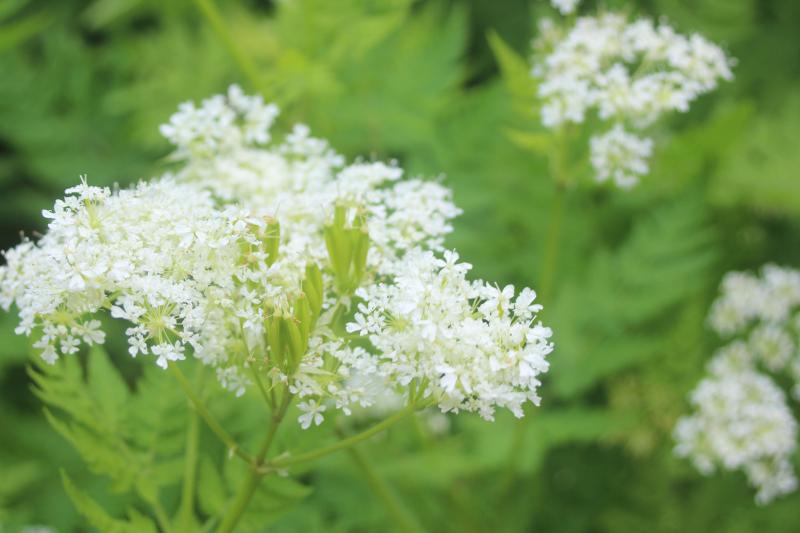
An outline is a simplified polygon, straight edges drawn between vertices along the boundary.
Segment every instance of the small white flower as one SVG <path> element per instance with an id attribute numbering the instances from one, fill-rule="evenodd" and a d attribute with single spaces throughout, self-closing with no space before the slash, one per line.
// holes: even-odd
<path id="1" fill-rule="evenodd" d="M 322 414 L 326 409 L 326 406 L 319 404 L 314 398 L 307 401 L 298 403 L 298 407 L 303 413 L 298 417 L 298 421 L 303 429 L 308 429 L 312 424 L 319 426 L 323 422 L 324 418 Z"/>

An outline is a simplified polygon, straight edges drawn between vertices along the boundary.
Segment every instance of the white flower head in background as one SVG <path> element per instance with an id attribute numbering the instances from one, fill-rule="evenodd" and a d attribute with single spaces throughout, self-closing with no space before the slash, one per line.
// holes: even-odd
<path id="1" fill-rule="evenodd" d="M 561 15 L 570 15 L 576 11 L 577 7 L 581 0 L 551 0 L 551 3 L 554 8 L 558 10 Z"/>
<path id="2" fill-rule="evenodd" d="M 160 130 L 176 147 L 175 157 L 184 163 L 177 171 L 120 191 L 90 186 L 83 180 L 43 215 L 50 220 L 47 233 L 36 242 L 28 240 L 5 253 L 6 265 L 0 268 L 0 306 L 16 306 L 20 320 L 17 332 L 34 337 L 34 346 L 48 363 L 77 352 L 81 346 L 104 343 L 101 315 L 124 321 L 130 356 L 149 358 L 164 369 L 192 356 L 214 368 L 220 384 L 238 397 L 247 392 L 255 369 L 269 386 L 285 386 L 298 400 L 300 426 L 319 425 L 334 408 L 349 415 L 352 407 L 373 406 L 382 392 L 363 385 L 366 379 L 386 383 L 401 401 L 439 407 L 443 411 L 476 411 L 489 420 L 498 406 L 521 416 L 524 402 L 538 403 L 539 376 L 547 371 L 551 331 L 536 321 L 535 292 L 498 287 L 465 277 L 469 267 L 443 248 L 443 238 L 452 230 L 451 219 L 461 212 L 452 202 L 450 190 L 436 182 L 405 178 L 398 164 L 358 161 L 349 165 L 323 140 L 311 137 L 308 127 L 296 125 L 282 141 L 274 141 L 270 130 L 279 110 L 233 85 L 226 94 L 212 97 L 199 104 L 185 103 Z"/>
<path id="3" fill-rule="evenodd" d="M 571 27 L 561 27 L 548 18 L 541 22 L 539 38 L 535 41 L 532 74 L 538 82 L 538 95 L 541 103 L 540 114 L 543 125 L 549 128 L 560 128 L 566 125 L 585 123 L 591 114 L 600 120 L 605 129 L 591 138 L 591 159 L 598 181 L 605 181 L 612 175 L 617 186 L 628 187 L 648 171 L 647 160 L 652 152 L 652 141 L 635 133 L 645 129 L 669 111 L 687 112 L 692 101 L 716 88 L 720 80 L 732 80 L 731 61 L 719 47 L 697 34 L 683 36 L 663 22 L 657 24 L 649 19 L 630 20 L 623 14 L 605 13 L 596 16 L 579 17 Z M 554 5 L 564 14 L 572 11 L 576 2 L 554 1 Z"/>
<path id="4" fill-rule="evenodd" d="M 793 394 L 795 399 L 800 398 L 800 354 L 797 349 L 800 332 L 800 271 L 766 264 L 760 276 L 739 272 L 728 273 L 723 280 L 721 295 L 713 304 L 708 323 L 723 337 L 735 337 L 730 343 L 718 351 L 708 365 L 710 375 L 701 381 L 691 395 L 692 414 L 681 418 L 675 428 L 676 454 L 691 459 L 700 471 L 707 475 L 717 468 L 743 471 L 751 484 L 757 489 L 756 500 L 762 504 L 795 490 L 798 484 L 791 460 L 797 449 L 797 423 L 787 402 L 787 395 L 768 374 L 786 375 L 795 382 Z"/>
<path id="5" fill-rule="evenodd" d="M 596 171 L 596 181 L 602 182 L 612 179 L 616 185 L 622 188 L 628 188 L 633 186 L 639 181 L 639 177 L 647 174 L 649 170 L 648 159 L 652 153 L 653 141 L 648 138 L 642 138 L 632 133 L 626 132 L 620 124 L 616 124 L 613 128 L 606 133 L 594 136 L 590 140 L 590 160 Z"/>

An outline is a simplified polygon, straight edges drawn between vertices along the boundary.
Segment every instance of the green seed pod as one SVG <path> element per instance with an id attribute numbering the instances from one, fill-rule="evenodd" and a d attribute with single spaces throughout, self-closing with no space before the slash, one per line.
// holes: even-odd
<path id="1" fill-rule="evenodd" d="M 263 241 L 265 250 L 268 254 L 266 260 L 267 264 L 271 266 L 277 259 L 279 251 L 281 230 L 279 222 L 274 217 L 266 217 L 266 227 L 262 241 Z"/>

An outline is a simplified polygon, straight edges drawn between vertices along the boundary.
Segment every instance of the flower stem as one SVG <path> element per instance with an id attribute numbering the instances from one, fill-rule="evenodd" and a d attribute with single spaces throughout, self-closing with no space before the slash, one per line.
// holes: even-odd
<path id="1" fill-rule="evenodd" d="M 383 478 L 378 475 L 365 453 L 356 446 L 352 446 L 347 450 L 355 464 L 362 473 L 373 492 L 382 502 L 400 530 L 410 533 L 417 533 L 423 531 L 417 522 Z"/>
<path id="2" fill-rule="evenodd" d="M 196 412 L 192 411 L 189 414 L 184 474 L 182 489 L 182 494 L 179 515 L 179 520 L 180 530 L 187 533 L 191 533 L 195 528 L 194 505 L 194 497 L 198 450 L 199 426 L 199 418 Z"/>
<path id="3" fill-rule="evenodd" d="M 266 96 L 266 87 L 255 65 L 245 53 L 240 49 L 226 25 L 224 19 L 213 0 L 194 0 L 195 4 L 204 17 L 223 44 L 241 72 L 247 79 L 253 88 Z"/>
<path id="4" fill-rule="evenodd" d="M 151 503 L 153 510 L 156 517 L 156 520 L 161 530 L 165 533 L 172 533 L 172 528 L 166 512 L 161 503 L 156 500 Z"/>
<path id="5" fill-rule="evenodd" d="M 181 370 L 176 364 L 171 364 L 170 368 L 199 416 L 204 420 L 209 427 L 226 446 L 229 451 L 251 464 L 255 461 L 248 453 L 241 449 L 232 436 L 225 431 L 219 423 L 208 410 L 203 402 L 197 395 Z"/>
<path id="6" fill-rule="evenodd" d="M 229 533 L 233 531 L 250 502 L 264 474 L 261 469 L 267 454 L 273 442 L 279 426 L 282 421 L 291 402 L 292 396 L 285 388 L 282 401 L 277 410 L 273 412 L 270 425 L 267 434 L 243 483 L 240 487 L 234 500 L 224 517 L 217 531 L 219 533 Z"/>
<path id="7" fill-rule="evenodd" d="M 557 182 L 551 211 L 549 219 L 548 230 L 543 257 L 543 266 L 541 272 L 541 280 L 540 284 L 541 300 L 545 305 L 550 305 L 554 282 L 558 264 L 561 232 L 563 223 L 566 186 L 563 182 Z"/>
<path id="8" fill-rule="evenodd" d="M 259 374 L 258 370 L 251 361 L 248 365 L 251 370 L 257 385 L 262 396 L 265 401 L 270 408 L 273 409 L 275 408 L 274 397 L 274 393 L 271 397 L 268 393 Z"/>
<path id="9" fill-rule="evenodd" d="M 413 413 L 419 407 L 414 404 L 410 404 L 390 417 L 359 433 L 322 448 L 293 456 L 275 459 L 266 463 L 267 471 L 271 471 L 283 469 L 287 467 L 317 459 L 350 447 L 375 435 L 388 428 Z"/>
<path id="10" fill-rule="evenodd" d="M 540 282 L 539 286 L 541 301 L 545 306 L 550 306 L 558 265 L 567 188 L 570 181 L 570 173 L 568 160 L 569 132 L 565 129 L 561 129 L 557 134 L 556 149 L 550 160 L 550 169 L 555 185 L 552 208 L 549 215 L 548 228 L 542 260 L 542 267 L 540 271 Z M 524 419 L 518 419 L 515 424 L 509 454 L 508 466 L 504 481 L 501 486 L 504 493 L 509 489 L 516 471 L 523 450 L 525 430 L 526 425 Z"/>

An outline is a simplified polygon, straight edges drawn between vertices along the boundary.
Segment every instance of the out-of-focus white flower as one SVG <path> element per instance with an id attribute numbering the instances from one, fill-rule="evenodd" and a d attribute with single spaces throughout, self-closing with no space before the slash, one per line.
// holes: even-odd
<path id="1" fill-rule="evenodd" d="M 789 465 L 789 457 L 795 452 L 797 445 L 797 425 L 780 388 L 769 378 L 754 371 L 724 373 L 704 379 L 691 395 L 691 403 L 695 411 L 693 415 L 680 419 L 675 429 L 677 455 L 690 457 L 700 471 L 707 474 L 719 467 L 729 470 L 743 469 L 758 492 L 759 501 L 765 502 L 774 497 L 794 489 L 797 483 L 794 473 Z M 782 473 L 785 480 L 776 484 L 763 472 L 783 464 Z"/>
<path id="2" fill-rule="evenodd" d="M 540 118 L 546 127 L 557 128 L 569 123 L 583 123 L 591 112 L 602 121 L 612 125 L 611 129 L 592 137 L 592 159 L 598 181 L 603 181 L 616 174 L 615 184 L 625 187 L 630 186 L 638 177 L 648 172 L 647 160 L 652 152 L 652 141 L 625 132 L 646 128 L 667 112 L 686 112 L 691 102 L 703 94 L 715 89 L 720 80 L 730 80 L 732 62 L 721 49 L 698 34 L 683 36 L 665 23 L 654 24 L 650 19 L 639 19 L 632 22 L 622 14 L 604 13 L 597 16 L 579 17 L 571 27 L 561 27 L 549 20 L 540 23 L 540 36 L 534 43 L 532 75 L 539 81 L 538 94 L 541 101 Z M 576 2 L 553 2 L 562 13 L 571 12 Z M 613 149 L 615 162 L 611 166 L 605 154 Z"/>
<path id="3" fill-rule="evenodd" d="M 602 182 L 612 179 L 617 186 L 624 188 L 628 188 L 638 183 L 640 176 L 646 175 L 649 171 L 648 160 L 652 152 L 653 143 L 651 139 L 638 137 L 634 134 L 626 132 L 621 125 L 617 124 L 610 130 L 604 134 L 592 137 L 590 141 L 590 160 L 596 171 L 596 180 Z"/>
<path id="4" fill-rule="evenodd" d="M 729 335 L 737 333 L 757 321 L 775 323 L 789 321 L 792 310 L 800 305 L 800 271 L 773 265 L 765 265 L 760 277 L 741 272 L 727 273 L 722 282 L 722 295 L 714 302 L 709 319 L 712 328 L 721 335 Z"/>
<path id="5" fill-rule="evenodd" d="M 722 293 L 712 306 L 709 321 L 713 328 L 723 336 L 740 336 L 718 351 L 709 364 L 710 376 L 701 381 L 691 396 L 692 414 L 681 419 L 675 429 L 678 455 L 689 457 L 703 473 L 709 473 L 719 466 L 728 470 L 742 470 L 757 490 L 756 499 L 761 505 L 796 489 L 798 483 L 791 460 L 797 446 L 797 424 L 780 387 L 762 371 L 785 372 L 795 381 L 794 396 L 800 398 L 800 357 L 795 346 L 800 333 L 792 314 L 800 304 L 800 272 L 767 264 L 760 277 L 738 272 L 727 273 L 722 283 Z"/>
<path id="6" fill-rule="evenodd" d="M 581 0 L 551 0 L 551 4 L 563 15 L 568 15 L 573 13 L 576 9 Z"/>

